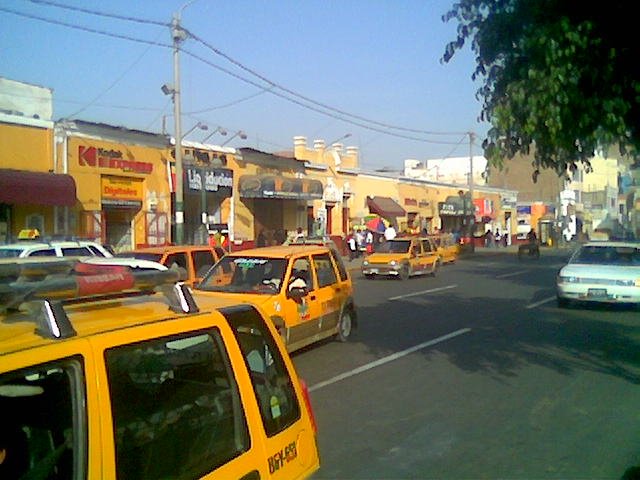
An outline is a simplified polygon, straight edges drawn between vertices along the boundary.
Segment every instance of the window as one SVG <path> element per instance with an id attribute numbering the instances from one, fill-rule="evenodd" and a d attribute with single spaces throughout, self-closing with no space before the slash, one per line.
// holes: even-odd
<path id="1" fill-rule="evenodd" d="M 83 370 L 81 360 L 75 357 L 39 365 L 0 375 L 0 411 L 2 415 L 2 425 L 0 429 L 0 448 L 6 450 L 5 461 L 0 464 L 0 477 L 9 479 L 26 478 L 85 478 L 87 445 L 85 404 L 83 382 Z"/>
<path id="2" fill-rule="evenodd" d="M 221 310 L 227 319 L 235 334 L 250 374 L 255 396 L 258 403 L 266 434 L 270 437 L 286 429 L 300 418 L 300 408 L 292 381 L 283 359 L 272 337 L 261 316 L 253 307 L 244 306 Z"/>
<path id="3" fill-rule="evenodd" d="M 67 248 L 62 248 L 62 256 L 94 256 L 91 250 L 87 247 L 69 247 Z"/>
<path id="4" fill-rule="evenodd" d="M 296 279 L 302 279 L 306 283 L 308 292 L 314 290 L 314 286 L 313 279 L 311 273 L 311 266 L 308 257 L 302 257 L 294 260 L 292 267 L 291 275 L 289 281 L 289 285 Z"/>
<path id="5" fill-rule="evenodd" d="M 196 277 L 203 277 L 216 261 L 211 251 L 207 250 L 201 250 L 199 251 L 193 251 L 192 256 L 194 265 L 194 269 L 196 272 Z"/>
<path id="6" fill-rule="evenodd" d="M 188 271 L 188 262 L 186 253 L 174 253 L 168 255 L 163 263 L 170 269 L 175 263 L 180 267 Z"/>
<path id="7" fill-rule="evenodd" d="M 105 256 L 102 251 L 100 251 L 97 247 L 90 245 L 87 246 L 87 247 L 91 252 L 94 256 L 103 257 Z M 112 254 L 113 256 L 113 252 L 109 252 Z"/>
<path id="8" fill-rule="evenodd" d="M 312 255 L 318 281 L 318 287 L 321 288 L 337 283 L 337 278 L 329 252 L 322 254 Z"/>
<path id="9" fill-rule="evenodd" d="M 249 435 L 238 389 L 229 360 L 220 335 L 216 329 L 156 339 L 110 349 L 105 353 L 111 400 L 116 449 L 116 462 L 117 478 L 124 479 L 169 478 L 198 478 L 238 456 L 249 448 Z"/>
<path id="10" fill-rule="evenodd" d="M 429 240 L 422 240 L 422 246 L 423 252 L 428 253 L 433 251 L 431 243 Z"/>
<path id="11" fill-rule="evenodd" d="M 28 254 L 28 256 L 56 256 L 56 252 L 54 248 L 51 248 L 47 249 L 42 249 L 33 251 Z"/>

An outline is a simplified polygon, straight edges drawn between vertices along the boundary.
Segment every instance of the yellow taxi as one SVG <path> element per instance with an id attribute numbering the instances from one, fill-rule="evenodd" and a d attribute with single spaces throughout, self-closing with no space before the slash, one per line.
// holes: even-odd
<path id="1" fill-rule="evenodd" d="M 454 236 L 451 234 L 441 234 L 437 235 L 433 235 L 429 236 L 436 248 L 442 263 L 453 263 L 457 260 L 460 253 L 460 245 L 455 240 Z"/>
<path id="2" fill-rule="evenodd" d="M 356 311 L 351 278 L 340 256 L 333 247 L 321 245 L 292 245 L 257 248 L 227 254 L 211 269 L 196 289 L 206 295 L 259 305 L 267 314 L 279 331 L 289 351 L 293 351 L 328 337 L 334 337 L 341 341 L 347 341 L 356 325 Z"/>
<path id="3" fill-rule="evenodd" d="M 364 259 L 362 263 L 361 272 L 365 278 L 371 279 L 380 276 L 393 277 L 405 280 L 412 276 L 425 275 L 435 276 L 441 264 L 441 260 L 431 238 L 411 237 L 397 237 L 393 239 L 385 241 L 375 246 L 375 251 Z"/>
<path id="4" fill-rule="evenodd" d="M 169 267 L 175 264 L 180 267 L 186 270 L 187 274 L 185 281 L 189 286 L 193 286 L 201 281 L 203 277 L 216 261 L 227 253 L 220 247 L 212 247 L 205 245 L 171 245 L 169 246 L 160 246 L 139 248 L 132 251 L 118 253 L 115 257 L 132 257 L 139 260 L 144 260 L 156 262 Z"/>
<path id="5" fill-rule="evenodd" d="M 63 264 L 4 264 L 0 265 L 0 478 L 146 479 L 150 478 L 261 479 L 301 479 L 310 477 L 319 467 L 315 425 L 306 387 L 300 380 L 278 334 L 258 306 L 195 294 L 179 280 L 179 269 L 133 272 L 125 267 L 70 266 L 65 273 Z"/>

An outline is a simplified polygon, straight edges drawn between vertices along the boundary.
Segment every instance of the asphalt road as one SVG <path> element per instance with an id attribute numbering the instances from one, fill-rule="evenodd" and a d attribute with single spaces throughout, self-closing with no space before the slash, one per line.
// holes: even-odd
<path id="1" fill-rule="evenodd" d="M 394 280 L 366 280 L 354 273 L 360 327 L 352 341 L 344 344 L 328 341 L 293 355 L 299 374 L 308 382 L 318 426 L 321 467 L 314 479 L 620 479 L 629 467 L 640 465 L 640 311 L 624 308 L 557 309 L 553 281 L 566 253 L 544 251 L 541 259 L 519 262 L 512 252 L 478 255 L 444 267 L 436 278 L 413 278 L 405 282 Z"/>

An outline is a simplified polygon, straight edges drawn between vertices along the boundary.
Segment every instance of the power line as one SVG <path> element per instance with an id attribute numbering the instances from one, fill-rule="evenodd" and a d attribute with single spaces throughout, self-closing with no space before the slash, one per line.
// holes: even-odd
<path id="1" fill-rule="evenodd" d="M 196 35 L 184 28 L 182 28 L 189 36 L 207 48 L 243 70 L 258 78 L 272 87 L 276 88 L 296 97 L 325 109 L 335 112 L 342 115 L 352 117 L 358 120 L 373 124 L 383 128 L 403 131 L 413 133 L 420 133 L 430 135 L 453 135 L 457 136 L 466 132 L 436 132 L 396 126 L 376 121 L 341 110 L 309 98 L 274 82 L 214 47 Z"/>
<path id="2" fill-rule="evenodd" d="M 59 3 L 47 0 L 26 0 L 32 3 L 50 6 L 67 10 L 80 12 L 93 15 L 140 23 L 169 27 L 171 23 L 138 18 L 135 17 L 125 16 L 92 10 L 88 9 Z"/>
<path id="3" fill-rule="evenodd" d="M 35 15 L 17 11 L 4 7 L 0 7 L 0 11 L 11 14 L 52 24 L 87 32 L 124 40 L 151 45 L 159 46 L 172 49 L 174 47 L 169 44 L 165 44 L 137 38 L 129 36 L 92 28 L 85 27 Z"/>
<path id="4" fill-rule="evenodd" d="M 290 97 L 284 94 L 274 90 L 268 90 L 268 92 L 274 95 L 305 108 L 359 127 L 378 132 L 394 137 L 428 143 L 448 145 L 455 145 L 457 143 L 432 140 L 388 131 L 382 128 L 367 125 L 321 109 L 313 105 L 306 104 L 299 100 Z M 181 51 L 187 55 L 225 73 L 226 73 L 242 81 L 263 89 L 264 87 L 254 81 L 241 76 L 209 61 L 187 50 L 183 49 Z"/>
<path id="5" fill-rule="evenodd" d="M 259 92 L 246 96 L 219 106 L 209 107 L 204 109 L 188 112 L 186 112 L 187 115 L 192 114 L 197 114 L 209 112 L 215 110 L 231 107 L 258 96 L 268 92 L 271 89 L 264 89 Z"/>

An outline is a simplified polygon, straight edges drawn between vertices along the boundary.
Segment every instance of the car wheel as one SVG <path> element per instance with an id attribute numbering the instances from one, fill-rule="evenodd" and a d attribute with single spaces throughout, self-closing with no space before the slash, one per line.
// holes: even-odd
<path id="1" fill-rule="evenodd" d="M 351 335 L 352 331 L 352 315 L 349 310 L 345 309 L 342 313 L 339 321 L 338 328 L 338 332 L 336 335 L 336 339 L 341 342 L 346 342 Z"/>
<path id="2" fill-rule="evenodd" d="M 401 269 L 399 273 L 399 278 L 404 281 L 408 279 L 410 275 L 409 267 L 408 265 L 404 265 Z"/>
<path id="3" fill-rule="evenodd" d="M 374 279 L 375 277 L 375 275 L 373 274 L 363 274 L 364 278 L 369 279 Z"/>

